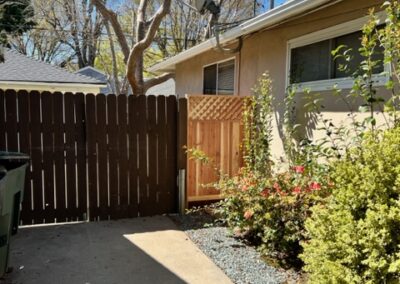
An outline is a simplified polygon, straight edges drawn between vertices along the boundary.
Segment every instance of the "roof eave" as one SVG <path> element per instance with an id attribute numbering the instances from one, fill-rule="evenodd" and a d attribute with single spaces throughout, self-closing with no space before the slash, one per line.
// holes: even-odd
<path id="1" fill-rule="evenodd" d="M 317 7 L 323 4 L 330 2 L 330 0 L 292 0 L 278 7 L 256 17 L 247 21 L 236 27 L 226 32 L 220 36 L 220 44 L 226 44 L 244 35 L 249 34 L 277 23 L 290 17 Z M 210 39 L 195 46 L 159 63 L 152 66 L 147 70 L 150 72 L 158 73 L 165 72 L 174 72 L 176 64 L 177 64 L 202 53 L 215 47 L 216 43 L 215 37 Z"/>

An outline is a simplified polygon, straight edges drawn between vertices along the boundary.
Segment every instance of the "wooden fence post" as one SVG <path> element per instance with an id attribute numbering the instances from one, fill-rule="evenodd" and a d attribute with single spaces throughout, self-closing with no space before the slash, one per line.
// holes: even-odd
<path id="1" fill-rule="evenodd" d="M 184 212 L 187 207 L 186 181 L 187 181 L 186 177 L 187 159 L 186 149 L 185 147 L 187 144 L 187 99 L 186 97 L 178 99 L 178 141 L 177 145 L 178 163 L 177 162 L 178 168 L 179 202 L 179 213 L 184 215 Z"/>

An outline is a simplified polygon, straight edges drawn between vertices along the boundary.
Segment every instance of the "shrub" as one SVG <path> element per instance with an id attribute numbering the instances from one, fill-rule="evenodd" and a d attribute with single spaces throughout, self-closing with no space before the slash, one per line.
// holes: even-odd
<path id="1" fill-rule="evenodd" d="M 259 246 L 263 254 L 277 258 L 283 264 L 300 267 L 298 256 L 302 249 L 300 243 L 305 237 L 304 222 L 310 214 L 310 207 L 319 202 L 327 193 L 327 185 L 322 181 L 314 180 L 308 171 L 302 166 L 296 166 L 287 172 L 273 175 L 273 177 L 266 177 L 254 172 L 243 169 L 239 175 L 233 178 L 221 179 L 217 186 L 221 190 L 225 197 L 224 201 L 220 203 L 219 212 L 232 230 Z"/>
<path id="2" fill-rule="evenodd" d="M 305 223 L 311 241 L 303 242 L 304 252 L 301 257 L 305 263 L 304 270 L 310 273 L 310 283 L 391 283 L 399 280 L 400 274 L 400 127 L 384 132 L 377 132 L 368 135 L 363 139 L 362 148 L 357 148 L 351 152 L 348 158 L 335 163 L 331 175 L 332 180 L 335 185 L 326 205 L 316 205 L 312 210 L 312 217 Z"/>

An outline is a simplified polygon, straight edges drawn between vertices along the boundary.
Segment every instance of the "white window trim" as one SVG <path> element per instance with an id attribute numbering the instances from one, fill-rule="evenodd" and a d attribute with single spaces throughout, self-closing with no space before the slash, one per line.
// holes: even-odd
<path id="1" fill-rule="evenodd" d="M 290 84 L 291 49 L 330 39 L 355 32 L 360 31 L 369 18 L 368 16 L 347 22 L 312 33 L 287 41 L 286 76 L 286 89 Z M 333 90 L 335 87 L 341 89 L 351 89 L 354 83 L 354 78 L 348 77 L 344 78 L 331 79 L 315 81 L 293 84 L 297 92 L 301 93 L 306 89 L 313 91 L 326 91 Z M 373 75 L 374 85 L 377 86 L 383 86 L 388 82 L 391 69 L 390 68 L 390 64 L 384 64 L 384 73 Z M 384 23 L 386 12 L 380 12 L 376 14 L 381 24 Z"/>
<path id="2" fill-rule="evenodd" d="M 205 68 L 213 65 L 217 65 L 216 82 L 216 94 L 214 95 L 227 95 L 225 94 L 218 94 L 218 66 L 219 64 L 233 60 L 234 60 L 234 90 L 232 95 L 236 95 L 237 85 L 236 87 L 237 79 L 237 60 L 236 56 L 234 56 L 232 57 L 218 61 L 205 65 L 203 65 L 202 72 L 202 94 L 204 91 L 204 70 Z"/>

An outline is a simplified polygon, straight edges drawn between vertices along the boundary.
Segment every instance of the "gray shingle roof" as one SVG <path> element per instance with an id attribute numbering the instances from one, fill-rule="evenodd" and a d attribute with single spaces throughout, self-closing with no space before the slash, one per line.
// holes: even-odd
<path id="1" fill-rule="evenodd" d="M 87 84 L 104 84 L 100 81 L 80 74 L 75 74 L 56 66 L 33 59 L 10 49 L 5 49 L 4 56 L 5 54 L 5 62 L 0 64 L 0 81 L 32 82 L 56 83 Z"/>
<path id="2" fill-rule="evenodd" d="M 175 94 L 175 81 L 174 79 L 170 79 L 158 85 L 152 87 L 147 90 L 146 95 L 166 95 L 166 96 Z"/>
<path id="3" fill-rule="evenodd" d="M 83 75 L 88 77 L 93 78 L 100 81 L 105 84 L 107 84 L 107 76 L 99 70 L 90 66 L 87 66 L 75 72 L 75 74 L 78 74 Z"/>

